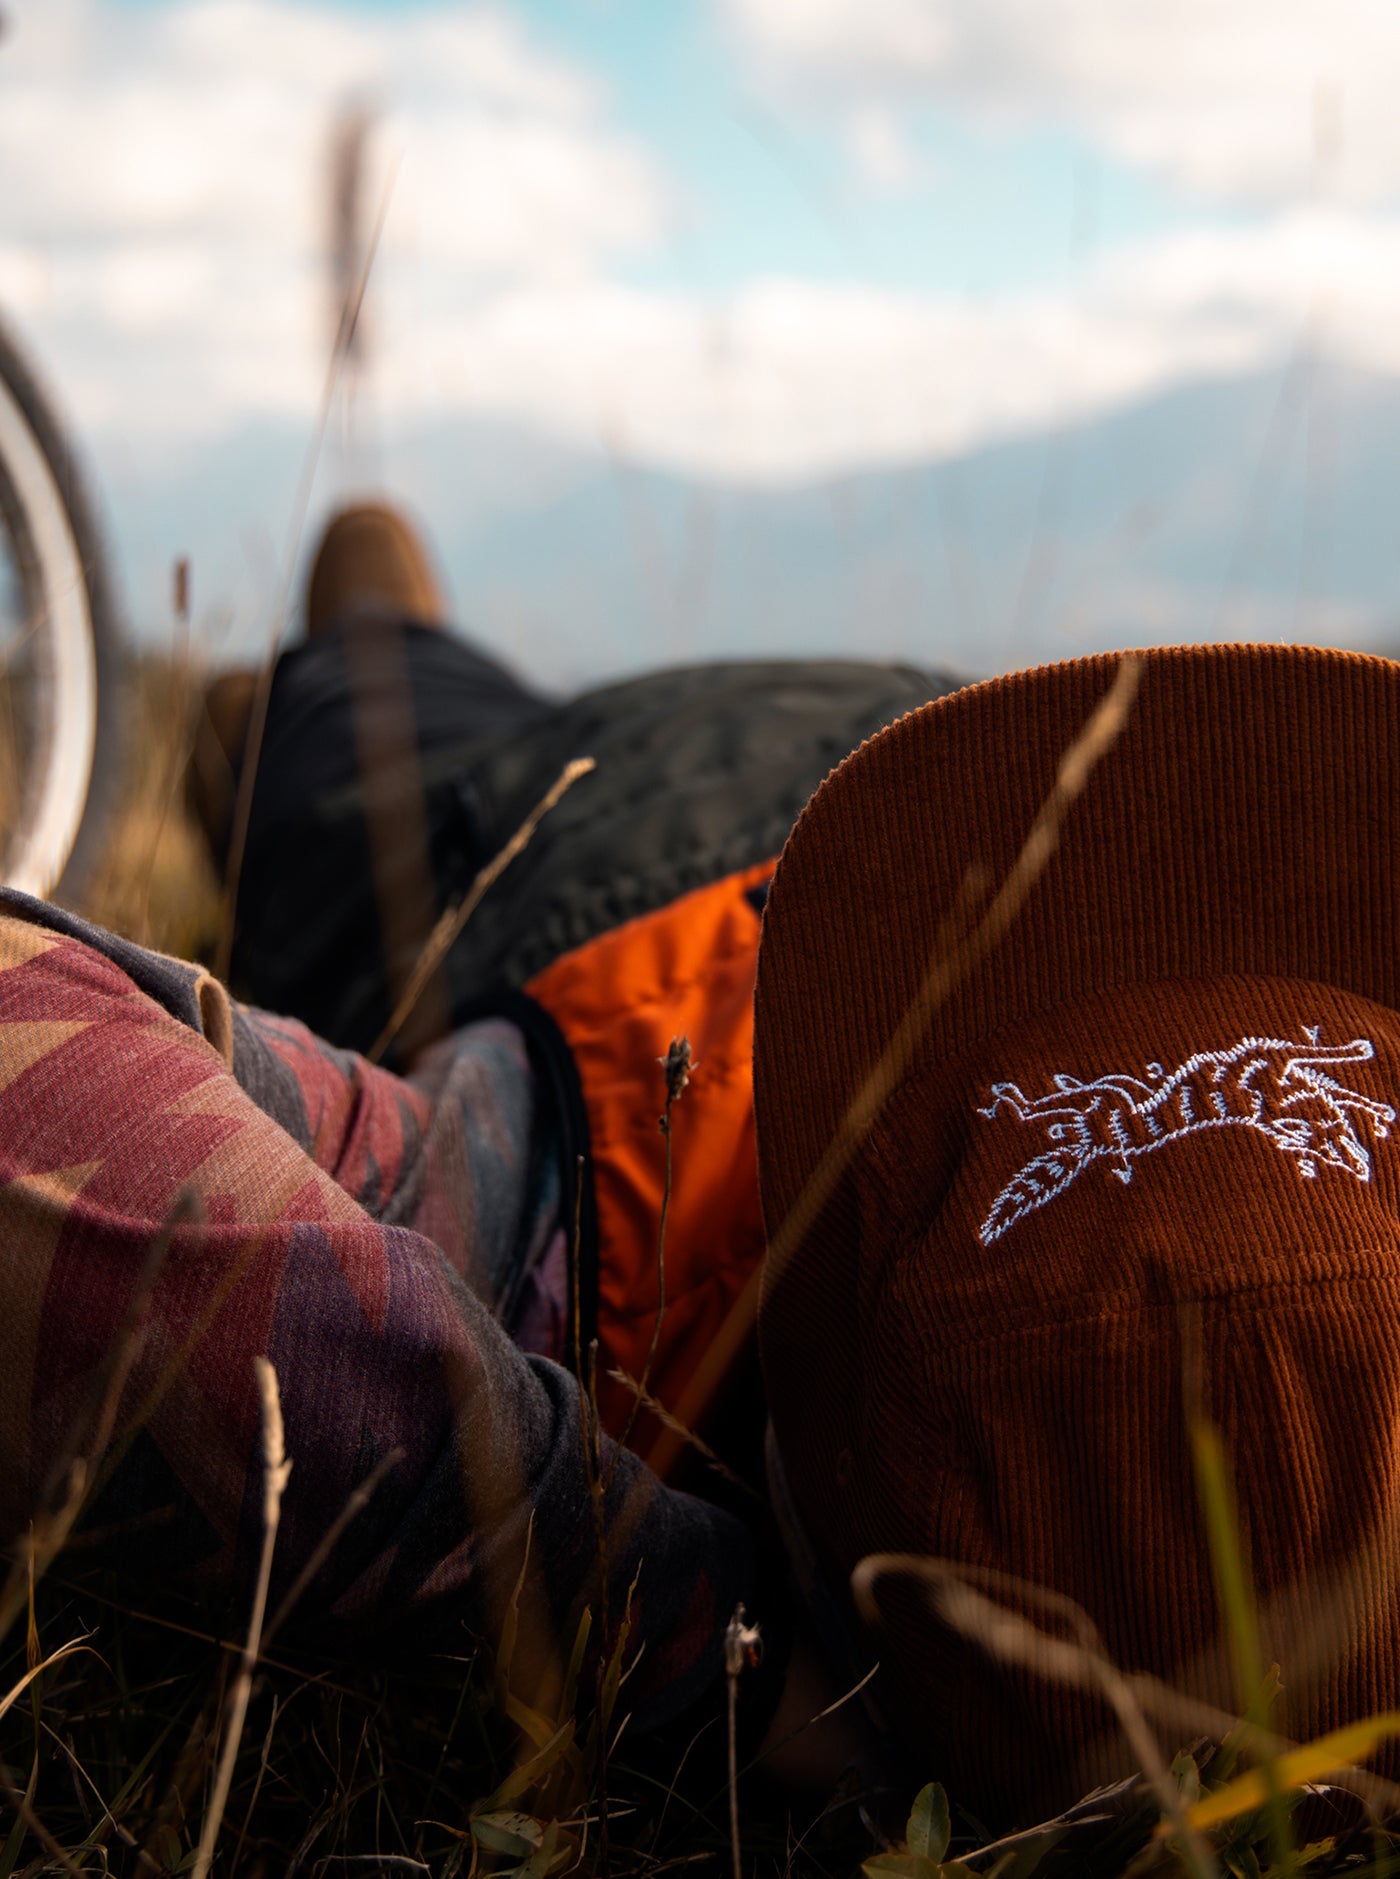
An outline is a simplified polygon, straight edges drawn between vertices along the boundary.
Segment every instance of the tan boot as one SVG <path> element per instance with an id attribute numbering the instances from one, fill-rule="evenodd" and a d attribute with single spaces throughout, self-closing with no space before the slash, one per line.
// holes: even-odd
<path id="1" fill-rule="evenodd" d="M 443 626 L 446 622 L 446 606 L 426 550 L 416 531 L 403 515 L 385 504 L 369 503 L 341 509 L 327 525 L 311 571 L 306 606 L 307 639 L 315 639 L 361 612 L 387 614 L 423 625 Z"/>
<path id="2" fill-rule="evenodd" d="M 307 639 L 315 639 L 356 617 L 403 620 L 436 627 L 446 625 L 447 609 L 426 549 L 407 518 L 384 503 L 365 503 L 340 509 L 327 524 L 311 568 L 305 611 Z M 185 779 L 186 801 L 220 869 L 226 856 L 238 783 L 258 682 L 256 669 L 239 669 L 218 675 L 207 688 Z"/>

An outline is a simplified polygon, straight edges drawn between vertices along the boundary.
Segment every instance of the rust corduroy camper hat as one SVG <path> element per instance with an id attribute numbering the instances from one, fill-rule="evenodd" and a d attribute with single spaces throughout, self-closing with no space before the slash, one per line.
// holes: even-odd
<path id="1" fill-rule="evenodd" d="M 1230 1457 L 1267 1654 L 1283 1672 L 1278 1729 L 1296 1738 L 1400 1703 L 1400 1127 L 1400 664 L 1314 649 L 1225 646 L 1148 651 L 1122 732 L 1094 769 L 1008 932 L 934 1005 L 859 1129 L 846 1123 L 928 980 L 1011 872 L 1070 748 L 1115 680 L 1116 660 L 1093 657 L 976 685 L 911 714 L 862 746 L 819 789 L 787 843 L 768 902 L 759 971 L 754 1064 L 760 1173 L 770 1248 L 759 1326 L 780 1471 L 809 1546 L 836 1588 L 872 1552 L 915 1553 L 1019 1578 L 1078 1601 L 1117 1661 L 1230 1711 L 1236 1708 L 1188 1440 L 1183 1354 Z M 1001 1822 L 1034 1815 L 1133 1759 L 1096 1701 L 953 1635 L 913 1580 L 880 1588 L 889 1719 L 958 1802 Z"/>

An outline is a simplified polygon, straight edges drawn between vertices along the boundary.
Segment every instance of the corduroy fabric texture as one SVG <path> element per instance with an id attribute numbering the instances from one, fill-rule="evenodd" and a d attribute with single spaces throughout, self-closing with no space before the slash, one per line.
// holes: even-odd
<path id="1" fill-rule="evenodd" d="M 1400 665 L 1281 646 L 1149 651 L 1127 727 L 1095 772 L 1011 932 L 936 1009 L 915 1057 L 797 1245 L 783 1228 L 939 951 L 971 868 L 995 887 L 1009 870 L 1071 744 L 1114 677 L 1114 659 L 1092 658 L 978 685 L 913 713 L 860 748 L 818 791 L 784 851 L 768 904 L 758 981 L 755 1065 L 760 1177 L 770 1243 L 760 1331 L 777 1441 L 793 1497 L 818 1554 L 839 1584 L 870 1551 L 909 1551 L 1011 1574 L 1079 1601 L 1124 1669 L 1150 1671 L 1214 1704 L 1236 1708 L 1191 1466 L 1182 1378 L 1185 1345 L 1198 1347 L 1203 1399 L 1229 1450 L 1268 1653 L 1283 1669 L 1282 1731 L 1300 1737 L 1400 1700 L 1400 1014 L 1396 839 L 1400 831 Z M 1101 1705 L 1026 1671 L 1001 1669 L 939 1624 L 923 1591 L 907 1580 L 883 1593 L 887 1705 L 954 1799 L 997 1821 L 1031 1817 L 1131 1759 Z"/>

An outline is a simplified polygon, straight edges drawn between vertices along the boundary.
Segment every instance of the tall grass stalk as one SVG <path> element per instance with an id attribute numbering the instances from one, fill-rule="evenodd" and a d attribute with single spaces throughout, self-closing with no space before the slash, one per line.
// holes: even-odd
<path id="1" fill-rule="evenodd" d="M 1266 1736 L 1270 1721 L 1255 1599 L 1246 1557 L 1237 1504 L 1221 1436 L 1216 1426 L 1198 1408 L 1190 1420 L 1190 1439 L 1198 1498 L 1204 1515 L 1217 1594 L 1234 1667 L 1236 1700 L 1257 1745 Z M 1298 1867 L 1288 1812 L 1273 1755 L 1264 1748 L 1259 1763 L 1269 1835 L 1281 1879 L 1293 1879 Z"/>
<path id="2" fill-rule="evenodd" d="M 299 548 L 336 391 L 349 359 L 396 183 L 398 165 L 396 160 L 388 177 L 358 275 L 348 284 L 338 326 L 330 347 L 322 393 L 293 503 L 283 558 L 280 588 L 270 624 L 267 651 L 259 677 L 240 766 L 221 900 L 222 916 L 215 958 L 215 975 L 227 982 L 232 954 L 234 919 L 258 767 L 267 722 L 277 650 L 284 632 Z"/>
<path id="3" fill-rule="evenodd" d="M 644 1401 L 651 1401 L 648 1388 L 666 1311 L 665 1248 L 673 1185 L 673 1109 L 687 1087 L 694 1064 L 688 1038 L 680 1036 L 672 1039 L 666 1055 L 660 1060 L 665 1082 L 665 1104 L 658 1125 L 664 1139 L 664 1179 L 657 1231 L 656 1275 L 657 1285 L 657 1303 L 650 1340 L 640 1378 L 633 1387 L 633 1400 L 621 1433 L 618 1437 L 607 1485 L 611 1484 L 619 1453 L 630 1441 L 639 1411 Z"/>
<path id="4" fill-rule="evenodd" d="M 282 1498 L 292 1465 L 286 1456 L 284 1430 L 276 1372 L 265 1356 L 254 1359 L 261 1401 L 264 1490 L 264 1535 L 247 1638 L 232 1693 L 225 1736 L 193 1868 L 193 1879 L 207 1879 L 227 1800 L 261 1647 L 263 1622 Z"/>
<path id="5" fill-rule="evenodd" d="M 575 783 L 596 768 L 594 758 L 585 757 L 568 761 L 549 789 L 498 853 L 477 874 L 462 901 L 446 909 L 429 934 L 391 1016 L 367 1054 L 370 1063 L 378 1063 L 411 1014 L 437 968 L 465 928 L 477 906 L 491 886 L 529 844 L 539 824 Z"/>
<path id="6" fill-rule="evenodd" d="M 1134 1686 L 1112 1662 L 1088 1613 L 1073 1600 L 1011 1575 L 918 1554 L 870 1554 L 858 1563 L 851 1581 L 860 1613 L 870 1625 L 881 1620 L 875 1589 L 883 1576 L 910 1576 L 926 1586 L 941 1620 L 997 1661 L 1030 1669 L 1040 1677 L 1101 1696 L 1108 1702 L 1141 1770 L 1156 1791 L 1164 1813 L 1178 1837 L 1192 1879 L 1218 1879 L 1218 1867 L 1206 1843 L 1190 1821 L 1186 1801 L 1146 1717 Z M 1075 1639 L 1054 1636 L 994 1599 L 975 1584 L 1030 1605 L 1075 1631 Z"/>

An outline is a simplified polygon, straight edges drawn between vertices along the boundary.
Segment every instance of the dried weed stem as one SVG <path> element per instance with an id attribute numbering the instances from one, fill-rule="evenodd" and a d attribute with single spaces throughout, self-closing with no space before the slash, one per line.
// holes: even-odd
<path id="1" fill-rule="evenodd" d="M 799 1249 L 858 1149 L 861 1139 L 916 1055 L 935 1010 L 1007 933 L 1056 848 L 1064 820 L 1095 768 L 1123 731 L 1140 680 L 1140 662 L 1129 655 L 1120 660 L 1111 686 L 1061 760 L 1057 775 L 1016 859 L 981 919 L 960 942 L 954 936 L 965 927 L 982 889 L 976 877 L 964 881 L 947 928 L 948 948 L 939 947 L 918 990 L 867 1078 L 851 1102 L 823 1156 L 769 1242 L 765 1266 L 753 1274 L 694 1373 L 677 1410 L 683 1422 L 696 1423 L 753 1327 L 761 1290 Z"/>
<path id="2" fill-rule="evenodd" d="M 302 468 L 283 557 L 282 578 L 271 621 L 268 648 L 255 693 L 240 766 L 222 894 L 223 914 L 214 969 L 216 977 L 228 983 L 237 895 L 249 827 L 257 771 L 266 728 L 277 650 L 283 633 L 299 547 L 317 469 L 340 376 L 349 359 L 397 177 L 397 160 L 390 171 L 359 274 L 346 298 L 330 353 L 317 416 Z"/>
<path id="3" fill-rule="evenodd" d="M 96 1408 L 86 1429 L 80 1424 L 70 1437 L 70 1458 L 59 1470 L 63 1496 L 55 1511 L 43 1513 L 32 1523 L 0 1595 L 0 1638 L 6 1634 L 21 1610 L 32 1607 L 34 1585 L 62 1550 L 102 1478 L 99 1466 L 112 1440 L 121 1399 L 145 1340 L 146 1313 L 177 1227 L 200 1217 L 199 1200 L 188 1190 L 180 1190 L 162 1228 L 148 1250 L 108 1356 Z"/>
<path id="4" fill-rule="evenodd" d="M 1109 1703 L 1141 1769 L 1156 1790 L 1164 1812 L 1180 1839 L 1184 1859 L 1195 1879 L 1217 1879 L 1218 1869 L 1210 1850 L 1189 1820 L 1186 1800 L 1171 1773 L 1139 1700 L 1139 1678 L 1131 1681 L 1112 1663 L 1087 1612 L 1072 1600 L 1010 1575 L 914 1554 L 872 1554 L 861 1560 L 852 1575 L 852 1588 L 863 1617 L 877 1623 L 880 1615 L 874 1588 L 881 1577 L 897 1574 L 921 1580 L 928 1588 L 941 1618 L 961 1636 L 975 1643 L 996 1660 L 1029 1669 L 1047 1681 L 1061 1683 L 1099 1695 Z M 1077 1638 L 1054 1637 L 1017 1612 L 997 1603 L 969 1581 L 974 1578 L 996 1591 L 1034 1604 L 1049 1616 L 1070 1624 Z"/>
<path id="5" fill-rule="evenodd" d="M 392 1015 L 367 1055 L 370 1063 L 378 1063 L 418 1002 L 429 980 L 465 927 L 486 892 L 529 843 L 543 817 L 551 811 L 574 783 L 597 767 L 593 758 L 576 758 L 565 765 L 558 778 L 495 857 L 477 873 L 467 894 L 456 907 L 445 910 L 427 938 Z"/>
<path id="6" fill-rule="evenodd" d="M 727 1686 L 727 1740 L 729 1808 L 733 1879 L 742 1879 L 742 1870 L 738 1799 L 737 1735 L 737 1708 L 739 1680 L 744 1670 L 756 1664 L 762 1654 L 762 1641 L 758 1627 L 747 1624 L 745 1608 L 741 1602 L 735 1609 L 724 1632 L 724 1657 Z"/>
<path id="7" fill-rule="evenodd" d="M 343 1533 L 369 1502 L 385 1478 L 406 1456 L 403 1447 L 395 1447 L 386 1453 L 363 1481 L 350 1494 L 340 1512 L 315 1547 L 265 1629 L 263 1640 L 265 1645 L 271 1642 L 323 1565 Z"/>
<path id="8" fill-rule="evenodd" d="M 645 1409 L 665 1428 L 698 1453 L 709 1468 L 739 1492 L 761 1505 L 767 1506 L 764 1496 L 726 1464 L 710 1446 L 624 1369 L 615 1367 L 607 1372 L 608 1378 L 631 1392 Z"/>
<path id="9" fill-rule="evenodd" d="M 251 1694 L 253 1677 L 260 1653 L 263 1622 L 282 1498 L 292 1463 L 286 1458 L 284 1430 L 276 1372 L 265 1356 L 254 1358 L 262 1410 L 264 1485 L 264 1535 L 248 1635 L 233 1688 L 226 1731 L 193 1869 L 193 1879 L 207 1879 L 226 1804 Z"/>
<path id="10" fill-rule="evenodd" d="M 1055 851 L 1066 816 L 1086 786 L 1093 770 L 1122 734 L 1141 676 L 1140 662 L 1129 655 L 1119 661 L 1113 683 L 1062 758 L 1055 779 L 1012 866 L 979 921 L 965 939 L 935 957 L 886 1046 L 850 1104 L 828 1148 L 769 1244 L 769 1264 L 778 1267 L 799 1247 L 853 1157 L 865 1133 L 913 1061 L 936 1009 L 1007 933 Z"/>
<path id="11" fill-rule="evenodd" d="M 664 1108 L 658 1124 L 665 1146 L 664 1183 L 658 1224 L 656 1264 L 657 1288 L 657 1306 L 648 1348 L 640 1380 L 634 1384 L 627 1380 L 633 1392 L 633 1401 L 617 1445 L 606 1485 L 610 1485 L 617 1463 L 617 1454 L 628 1445 L 641 1407 L 653 1403 L 648 1387 L 659 1343 L 666 1307 L 665 1244 L 673 1187 L 673 1144 L 672 1111 L 687 1087 L 694 1062 L 688 1037 L 680 1036 L 672 1039 L 665 1056 L 658 1060 L 664 1072 L 666 1093 Z"/>

